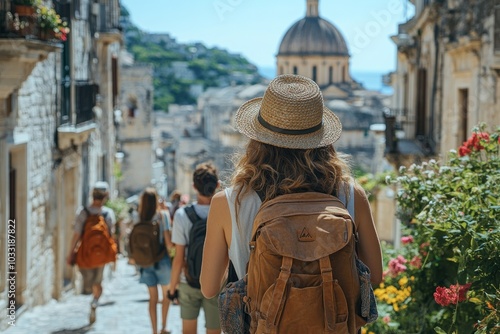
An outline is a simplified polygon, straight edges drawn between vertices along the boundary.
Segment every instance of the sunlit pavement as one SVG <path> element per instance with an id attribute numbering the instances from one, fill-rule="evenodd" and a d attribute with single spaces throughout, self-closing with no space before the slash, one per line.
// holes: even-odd
<path id="1" fill-rule="evenodd" d="M 105 271 L 105 280 L 103 284 L 104 291 L 97 309 L 97 321 L 92 325 L 88 324 L 91 296 L 76 295 L 69 293 L 59 302 L 54 300 L 43 306 L 38 306 L 19 315 L 16 322 L 16 326 L 8 329 L 3 333 L 10 334 L 98 334 L 116 333 L 147 334 L 152 334 L 148 310 L 148 294 L 146 285 L 138 283 L 139 277 L 133 266 L 127 264 L 127 259 L 123 258 L 117 261 L 116 271 L 112 272 L 108 267 Z M 173 334 L 178 334 L 182 333 L 180 314 L 180 306 L 170 305 L 167 323 L 167 329 Z M 198 320 L 198 333 L 205 333 L 203 312 L 202 310 Z M 161 313 L 161 305 L 158 303 L 158 317 Z"/>

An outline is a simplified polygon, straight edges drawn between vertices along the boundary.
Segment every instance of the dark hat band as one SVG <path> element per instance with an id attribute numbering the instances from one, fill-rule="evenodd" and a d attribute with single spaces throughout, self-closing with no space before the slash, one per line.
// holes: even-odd
<path id="1" fill-rule="evenodd" d="M 274 132 L 282 134 L 291 135 L 300 135 L 309 134 L 317 131 L 321 129 L 322 125 L 322 122 L 315 126 L 310 128 L 297 130 L 285 129 L 274 126 L 270 124 L 262 118 L 261 114 L 259 109 L 258 119 L 259 123 L 265 128 Z"/>

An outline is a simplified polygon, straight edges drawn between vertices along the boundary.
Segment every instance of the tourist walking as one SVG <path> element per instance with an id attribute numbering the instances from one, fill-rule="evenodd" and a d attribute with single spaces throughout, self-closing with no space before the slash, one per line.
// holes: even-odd
<path id="1" fill-rule="evenodd" d="M 92 325 L 96 319 L 96 310 L 98 306 L 98 301 L 102 293 L 102 285 L 103 273 L 105 264 L 116 261 L 117 247 L 112 236 L 114 235 L 114 227 L 116 222 L 113 210 L 104 206 L 109 196 L 109 186 L 107 182 L 99 181 L 95 185 L 92 191 L 92 202 L 89 206 L 79 208 L 74 224 L 74 231 L 66 261 L 70 265 L 77 264 L 83 278 L 83 294 L 92 294 L 93 298 L 91 302 L 89 321 Z"/>
<path id="2" fill-rule="evenodd" d="M 353 181 L 345 155 L 336 151 L 333 144 L 341 135 L 341 124 L 337 116 L 324 106 L 320 89 L 314 81 L 298 75 L 282 75 L 272 80 L 263 97 L 244 102 L 235 115 L 235 125 L 237 130 L 249 138 L 246 148 L 236 163 L 230 187 L 214 196 L 207 221 L 207 233 L 202 265 L 201 286 L 203 295 L 208 298 L 217 296 L 226 279 L 229 259 L 234 266 L 238 278 L 244 278 L 251 253 L 251 247 L 255 247 L 255 239 L 251 239 L 254 220 L 262 204 L 274 200 L 281 195 L 300 194 L 304 199 L 328 195 L 332 195 L 353 201 L 355 218 L 358 233 L 357 252 L 361 260 L 366 263 L 371 271 L 372 284 L 379 284 L 382 277 L 382 264 L 380 244 L 374 224 L 369 203 L 363 189 Z M 314 229 L 301 229 L 294 230 L 290 240 L 280 240 L 288 235 L 274 235 L 275 239 L 265 239 L 271 243 L 302 242 L 301 246 L 306 250 L 308 244 L 312 244 L 321 231 Z M 355 334 L 361 325 L 355 323 L 356 315 L 336 315 L 347 333 Z M 296 277 L 289 280 L 282 286 L 294 290 L 295 285 L 300 285 L 302 278 Z M 276 325 L 281 315 L 278 310 L 274 319 L 264 319 L 262 324 L 271 326 Z M 304 313 L 309 311 L 316 302 L 308 304 L 307 300 L 298 300 Z M 275 266 L 278 273 L 281 264 L 281 275 L 290 275 L 280 262 Z M 345 223 L 346 234 L 338 240 L 350 240 L 347 232 L 352 229 Z M 295 319 L 303 319 L 297 324 L 302 325 L 312 319 L 300 318 L 304 315 L 297 314 Z M 348 213 L 344 206 L 336 204 L 336 212 Z M 322 262 L 320 282 L 327 270 L 323 271 L 323 266 L 335 266 Z M 306 204 L 298 203 L 290 212 L 302 209 Z M 270 298 L 266 307 L 270 308 L 277 298 Z M 350 310 L 354 310 L 355 301 L 347 301 Z M 357 287 L 359 297 L 359 282 L 346 282 Z M 326 196 L 328 201 L 335 203 L 335 198 Z M 317 303 L 323 304 L 320 294 Z M 296 250 L 292 248 L 285 251 L 292 253 Z M 325 309 L 329 306 L 325 298 Z M 262 277 L 268 273 L 259 273 Z M 354 241 L 349 245 L 354 247 Z"/>
<path id="3" fill-rule="evenodd" d="M 172 278 L 170 283 L 169 298 L 173 300 L 178 297 L 181 311 L 183 334 L 197 334 L 197 319 L 201 308 L 203 308 L 205 315 L 207 334 L 220 334 L 220 325 L 216 293 L 210 298 L 205 298 L 200 291 L 198 276 L 201 269 L 202 252 L 205 235 L 206 220 L 212 198 L 219 185 L 219 181 L 216 168 L 210 163 L 203 163 L 197 166 L 193 174 L 193 186 L 197 194 L 195 203 L 181 207 L 175 213 L 172 237 L 172 241 L 176 246 L 176 254 L 173 261 Z M 178 283 L 178 291 L 175 289 Z"/>
<path id="4" fill-rule="evenodd" d="M 167 334 L 167 319 L 170 301 L 167 297 L 172 265 L 168 250 L 174 247 L 171 241 L 170 220 L 169 214 L 162 209 L 155 189 L 151 187 L 147 187 L 140 196 L 138 211 L 139 221 L 133 228 L 130 235 L 130 255 L 134 260 L 135 264 L 139 267 L 140 277 L 140 282 L 146 284 L 148 288 L 149 296 L 148 308 L 152 327 L 152 333 L 157 334 L 157 306 L 159 299 L 159 288 L 162 296 L 161 327 L 160 334 Z"/>

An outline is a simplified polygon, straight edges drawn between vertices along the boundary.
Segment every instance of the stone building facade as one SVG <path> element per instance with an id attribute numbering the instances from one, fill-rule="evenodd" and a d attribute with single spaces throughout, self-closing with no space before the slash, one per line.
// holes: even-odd
<path id="1" fill-rule="evenodd" d="M 153 122 L 153 95 L 154 91 L 153 82 L 153 69 L 150 65 L 129 63 L 130 64 L 122 64 L 120 76 L 120 100 L 119 104 L 123 122 L 119 125 L 118 140 L 119 149 L 123 155 L 123 160 L 121 163 L 122 176 L 119 182 L 120 196 L 127 197 L 134 195 L 142 191 L 144 187 L 150 185 L 153 178 L 153 172 L 152 168 L 154 160 L 152 128 Z"/>
<path id="2" fill-rule="evenodd" d="M 44 1 L 43 5 L 53 8 L 66 20 L 71 31 L 66 41 L 58 39 L 45 40 L 38 30 L 17 30 L 9 19 L 16 10 L 8 0 L 0 0 L 0 276 L 0 318 L 11 319 L 12 313 L 6 306 L 13 304 L 18 311 L 48 302 L 51 298 L 59 298 L 65 290 L 75 286 L 79 280 L 75 270 L 65 264 L 75 213 L 78 207 L 88 203 L 91 185 L 97 180 L 107 180 L 114 191 L 112 169 L 115 143 L 112 111 L 117 97 L 116 55 L 120 48 L 121 35 L 118 29 L 119 6 L 118 0 Z M 36 19 L 19 17 L 29 23 L 36 29 Z M 0 324 L 0 329 L 9 324 L 5 321 Z"/>
<path id="3" fill-rule="evenodd" d="M 415 16 L 405 23 L 400 25 L 398 34 L 392 37 L 398 48 L 397 57 L 397 71 L 391 74 L 394 90 L 393 109 L 386 114 L 388 151 L 401 162 L 410 161 L 431 155 L 443 155 L 451 149 L 457 149 L 470 135 L 474 126 L 481 122 L 485 122 L 492 127 L 500 125 L 500 33 L 500 0 L 459 0 L 433 1 L 415 0 Z"/>
<path id="4" fill-rule="evenodd" d="M 319 0 L 306 0 L 306 16 L 294 24 L 287 30 L 279 44 L 277 58 L 277 74 L 299 74 L 315 80 L 321 88 L 325 102 L 339 117 L 343 124 L 343 134 L 335 146 L 355 157 L 355 162 L 370 171 L 373 165 L 383 165 L 373 161 L 374 151 L 374 138 L 370 130 L 370 124 L 383 122 L 382 111 L 388 103 L 388 97 L 378 93 L 366 91 L 350 77 L 349 66 L 350 55 L 344 37 L 334 25 L 319 16 Z M 232 172 L 231 156 L 239 150 L 243 149 L 247 139 L 235 130 L 233 122 L 236 111 L 243 102 L 263 95 L 267 86 L 267 81 L 252 85 L 233 85 L 221 88 L 210 88 L 198 97 L 197 107 L 183 114 L 184 118 L 179 122 L 162 122 L 163 141 L 170 144 L 161 146 L 165 151 L 165 163 L 169 180 L 175 179 L 175 187 L 184 192 L 191 192 L 191 174 L 197 162 L 212 160 L 220 168 L 222 180 Z M 161 115 L 162 119 L 179 119 L 179 113 L 172 111 L 178 107 L 172 107 L 167 116 Z M 179 132 L 179 124 L 184 130 L 178 135 L 173 134 Z M 173 182 L 169 182 L 169 189 L 173 190 Z"/>

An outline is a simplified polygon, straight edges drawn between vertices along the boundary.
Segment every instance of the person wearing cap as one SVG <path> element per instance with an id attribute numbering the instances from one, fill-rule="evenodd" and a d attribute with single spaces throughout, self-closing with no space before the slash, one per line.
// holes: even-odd
<path id="1" fill-rule="evenodd" d="M 207 230 L 201 274 L 201 289 L 204 296 L 210 298 L 218 294 L 224 281 L 229 259 L 232 263 L 239 279 L 245 275 L 250 255 L 249 245 L 254 219 L 262 203 L 283 194 L 312 191 L 328 194 L 338 194 L 353 189 L 354 194 L 345 194 L 354 197 L 355 214 L 359 235 L 358 253 L 360 258 L 371 269 L 371 279 L 373 284 L 379 284 L 382 278 L 382 264 L 380 244 L 373 220 L 369 203 L 363 188 L 354 183 L 345 155 L 337 152 L 333 145 L 340 138 L 342 127 L 339 118 L 324 105 L 322 94 L 317 84 L 308 78 L 297 75 L 281 75 L 272 80 L 266 90 L 263 97 L 253 99 L 242 104 L 235 116 L 235 125 L 237 130 L 249 138 L 246 148 L 236 163 L 230 187 L 216 194 L 212 200 L 207 222 Z"/>
<path id="2" fill-rule="evenodd" d="M 74 232 L 67 257 L 66 261 L 68 265 L 72 265 L 73 252 L 76 246 L 82 237 L 85 223 L 89 214 L 94 215 L 102 215 L 104 218 L 109 230 L 110 236 L 114 235 L 114 226 L 116 222 L 115 216 L 113 210 L 104 206 L 109 196 L 109 186 L 107 182 L 99 181 L 94 186 L 92 192 L 92 201 L 90 205 L 86 207 L 80 207 L 77 212 L 73 228 Z M 89 323 L 94 323 L 96 319 L 96 309 L 98 305 L 98 301 L 102 293 L 102 284 L 104 265 L 96 268 L 79 268 L 83 278 L 83 294 L 92 294 L 93 296 L 89 318 Z"/>

